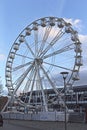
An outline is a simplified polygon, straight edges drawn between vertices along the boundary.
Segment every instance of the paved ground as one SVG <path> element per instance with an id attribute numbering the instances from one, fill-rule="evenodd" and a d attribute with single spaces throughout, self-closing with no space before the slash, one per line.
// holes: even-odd
<path id="1" fill-rule="evenodd" d="M 5 120 L 4 123 L 3 128 L 0 127 L 0 130 L 64 130 L 64 123 L 62 122 L 49 122 L 35 121 L 30 121 L 16 120 Z M 67 123 L 67 130 L 87 130 L 87 124 L 83 123 Z"/>
<path id="2" fill-rule="evenodd" d="M 3 127 L 0 127 L 0 130 L 37 130 L 39 129 L 35 129 L 35 128 L 24 125 L 23 126 L 23 121 L 21 125 L 20 126 L 20 122 L 18 125 L 17 121 L 14 120 L 14 122 L 12 121 L 4 121 L 4 123 Z"/>

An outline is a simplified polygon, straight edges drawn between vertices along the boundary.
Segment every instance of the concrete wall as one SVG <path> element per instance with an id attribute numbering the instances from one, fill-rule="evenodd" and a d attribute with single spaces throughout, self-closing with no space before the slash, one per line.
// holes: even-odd
<path id="1" fill-rule="evenodd" d="M 2 114 L 4 119 L 14 119 L 27 120 L 35 120 L 48 121 L 64 121 L 65 120 L 65 116 L 64 112 L 58 112 L 54 111 L 56 112 L 41 112 L 29 114 L 17 113 L 10 113 L 12 112 L 8 113 L 4 113 Z M 69 115 L 68 113 L 67 115 L 66 118 L 67 116 L 67 120 L 68 122 Z"/>

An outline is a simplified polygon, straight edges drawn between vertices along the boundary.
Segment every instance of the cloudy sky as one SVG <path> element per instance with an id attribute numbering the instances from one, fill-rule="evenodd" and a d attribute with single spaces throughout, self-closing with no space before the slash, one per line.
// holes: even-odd
<path id="1" fill-rule="evenodd" d="M 0 0 L 0 74 L 2 81 L 4 87 L 5 83 L 5 66 L 8 54 L 13 43 L 17 37 L 20 32 L 28 25 L 33 21 L 42 17 L 50 16 L 61 17 L 66 19 L 72 23 L 76 28 L 79 33 L 79 37 L 82 43 L 83 55 L 83 65 L 80 70 L 80 81 L 78 81 L 78 84 L 83 84 L 83 85 L 87 84 L 87 62 L 87 14 L 86 16 L 87 8 L 87 0 Z"/>

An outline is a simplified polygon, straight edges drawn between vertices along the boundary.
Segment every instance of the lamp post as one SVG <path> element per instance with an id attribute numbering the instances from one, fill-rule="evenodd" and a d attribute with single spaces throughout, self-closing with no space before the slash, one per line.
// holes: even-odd
<path id="1" fill-rule="evenodd" d="M 67 130 L 67 125 L 66 112 L 66 79 L 68 75 L 68 72 L 63 72 L 59 73 L 62 74 L 64 82 L 64 95 L 65 107 L 65 130 Z"/>

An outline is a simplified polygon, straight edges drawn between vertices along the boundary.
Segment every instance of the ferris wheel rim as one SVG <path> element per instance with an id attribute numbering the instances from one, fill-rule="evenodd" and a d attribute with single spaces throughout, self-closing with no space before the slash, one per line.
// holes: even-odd
<path id="1" fill-rule="evenodd" d="M 71 80 L 71 84 L 73 84 L 74 80 L 76 80 L 74 76 L 74 79 L 71 79 L 74 73 L 75 72 L 78 77 L 78 75 L 80 66 L 82 65 L 81 60 L 81 53 L 80 44 L 81 44 L 78 38 L 77 33 L 78 32 L 75 32 L 69 23 L 67 23 L 64 19 L 55 17 L 43 17 L 45 18 L 41 18 L 37 20 L 36 20 L 30 24 L 25 28 L 24 29 L 18 36 L 14 42 L 10 50 L 7 60 L 6 64 L 6 68 L 5 75 L 8 73 L 6 72 L 12 73 L 12 67 L 14 60 L 14 58 L 16 55 L 20 55 L 20 57 L 22 57 L 24 56 L 20 54 L 16 54 L 17 50 L 16 46 L 17 47 L 18 47 L 23 43 L 21 42 L 25 42 L 26 45 L 28 49 L 31 53 L 32 57 L 31 56 L 30 58 L 32 61 L 28 63 L 22 64 L 24 65 L 19 66 L 19 68 L 24 66 L 31 65 L 31 67 L 26 69 L 28 69 L 28 73 L 29 71 L 31 76 L 33 72 L 38 73 L 38 79 L 40 82 L 40 84 L 42 84 L 41 82 L 39 68 L 40 68 L 42 72 L 46 77 L 49 81 L 56 93 L 58 93 L 57 92 L 50 79 L 48 75 L 50 69 L 46 70 L 47 69 L 44 69 L 43 63 L 49 64 L 50 66 L 51 67 L 59 67 L 63 69 L 70 70 L 72 72 L 69 79 L 68 78 L 67 84 L 69 84 Z M 75 49 L 71 47 L 73 46 L 71 45 L 66 46 L 60 50 L 54 51 L 54 47 L 56 40 L 59 40 L 65 33 L 70 34 L 73 36 L 72 39 L 73 43 L 77 50 L 75 50 L 75 63 L 72 69 L 69 69 L 69 68 L 54 64 L 52 61 L 52 57 L 56 56 L 56 55 L 61 53 L 63 52 L 67 52 L 69 50 Z M 41 41 L 38 41 L 38 37 L 36 35 L 38 34 L 34 34 L 35 36 L 34 42 L 35 44 L 35 52 L 33 51 L 33 47 L 29 46 L 27 42 L 28 41 L 24 41 L 20 40 L 20 38 L 24 38 L 25 39 L 26 37 L 31 35 L 30 33 L 33 31 L 38 31 L 38 27 L 40 26 L 44 29 L 46 26 L 47 23 L 47 25 L 48 27 L 46 28 L 48 32 L 48 33 L 45 32 L 47 36 L 44 35 L 44 38 L 42 39 L 42 43 L 40 43 L 40 48 L 39 46 L 38 48 L 37 41 L 38 43 Z M 58 26 L 60 30 L 53 40 L 51 42 L 47 43 L 46 49 L 45 46 L 46 45 L 41 44 L 45 41 L 46 42 L 48 41 L 46 41 L 49 36 L 50 30 L 55 26 L 55 22 L 57 24 L 58 21 L 60 21 L 60 25 Z M 14 87 L 12 87 L 13 82 L 12 81 L 12 75 L 10 75 L 9 78 L 6 76 L 6 84 L 9 90 L 9 94 L 13 94 L 11 93 L 15 94 L 15 93 L 18 89 L 20 87 L 20 83 L 19 85 L 14 92 Z M 44 59 L 50 58 L 51 56 L 51 60 L 50 63 L 48 62 L 44 62 Z M 41 20 L 47 20 L 45 21 L 47 22 L 42 24 L 38 22 L 43 21 Z M 27 35 L 24 35 L 24 34 L 27 28 L 28 29 L 30 28 L 30 29 L 31 30 L 27 30 Z M 11 83 L 10 88 L 7 84 L 9 80 Z M 53 49 L 52 52 L 50 51 L 51 47 Z M 32 24 L 33 25 L 35 25 L 35 26 L 31 28 Z M 27 70 L 25 74 L 25 77 L 27 74 Z M 21 75 L 23 79 L 22 80 L 24 80 L 24 77 Z M 12 53 L 14 57 L 12 57 L 11 56 Z M 29 57 L 25 56 L 23 57 L 29 58 Z M 20 77 L 19 80 L 21 80 L 22 79 Z M 63 28 L 64 27 L 63 31 L 61 28 Z M 14 46 L 15 44 L 15 48 L 14 50 Z M 30 69 L 32 69 L 32 73 L 31 71 Z M 30 75 L 30 79 L 32 79 Z M 50 52 L 47 54 L 48 51 Z M 65 28 L 66 30 L 66 31 L 64 30 Z M 37 74 L 33 75 L 36 76 L 36 75 Z M 19 39 L 19 44 L 18 42 Z M 80 64 L 79 62 L 80 59 Z M 16 67 L 15 70 L 17 69 Z M 39 50 L 37 49 L 39 48 Z M 45 49 L 43 49 L 44 47 Z M 37 52 L 38 50 L 38 54 Z M 21 82 L 23 81 L 19 81 Z M 49 23 L 49 26 L 48 25 Z M 42 52 L 39 52 L 40 51 Z M 12 90 L 12 93 L 11 92 Z"/>

